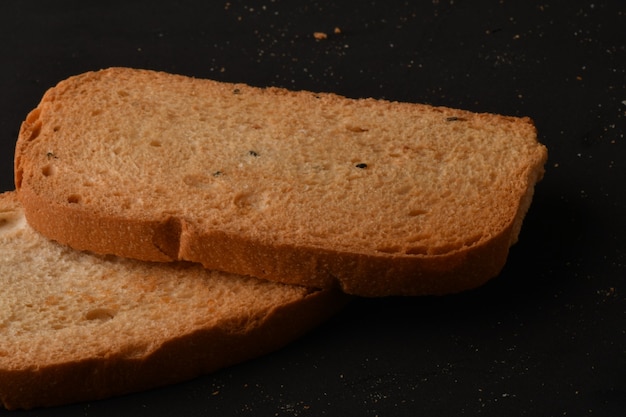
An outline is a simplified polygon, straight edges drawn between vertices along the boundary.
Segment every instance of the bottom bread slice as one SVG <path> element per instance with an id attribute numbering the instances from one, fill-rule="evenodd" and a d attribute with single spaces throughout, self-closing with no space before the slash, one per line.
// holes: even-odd
<path id="1" fill-rule="evenodd" d="M 97 256 L 73 250 L 45 239 L 29 227 L 14 192 L 0 194 L 0 372 L 0 404 L 9 409 L 49 406 L 108 397 L 186 380 L 278 349 L 328 318 L 346 303 L 346 296 L 334 291 L 310 289 L 206 270 L 191 264 L 154 264 L 107 256 Z"/>

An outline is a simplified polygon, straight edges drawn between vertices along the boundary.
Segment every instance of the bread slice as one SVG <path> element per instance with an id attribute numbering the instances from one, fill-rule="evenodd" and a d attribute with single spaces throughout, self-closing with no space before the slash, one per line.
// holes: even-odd
<path id="1" fill-rule="evenodd" d="M 202 263 L 205 267 L 317 288 L 341 287 L 345 292 L 365 296 L 443 294 L 477 287 L 499 273 L 517 236 L 531 200 L 535 183 L 541 179 L 547 151 L 537 140 L 532 120 L 422 105 L 369 99 L 350 99 L 331 94 L 256 88 L 143 70 L 116 68 L 71 77 L 48 91 L 37 108 L 28 115 L 20 131 L 15 160 L 16 184 L 29 221 L 40 232 L 71 247 L 153 261 L 187 260 Z"/>
<path id="2" fill-rule="evenodd" d="M 346 296 L 336 291 L 310 289 L 206 270 L 199 265 L 187 263 L 147 263 L 108 256 L 97 256 L 73 250 L 46 239 L 29 227 L 14 193 L 5 193 L 0 196 L 0 348 L 0 404 L 9 409 L 56 405 L 83 400 L 91 400 L 177 382 L 264 354 L 283 346 L 335 313 L 347 300 Z"/>

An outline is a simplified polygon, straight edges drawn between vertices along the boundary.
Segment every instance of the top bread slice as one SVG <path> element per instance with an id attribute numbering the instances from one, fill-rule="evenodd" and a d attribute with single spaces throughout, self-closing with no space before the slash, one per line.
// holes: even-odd
<path id="1" fill-rule="evenodd" d="M 370 99 L 350 99 L 335 95 L 224 83 L 144 70 L 115 68 L 74 76 L 51 88 L 21 126 L 15 157 L 16 186 L 30 224 L 42 233 L 71 247 L 153 261 L 191 260 L 210 268 L 323 289 L 339 285 L 345 292 L 364 296 L 444 294 L 477 287 L 499 273 L 518 234 L 547 157 L 546 148 L 538 142 L 532 120 L 422 105 Z"/>
<path id="2" fill-rule="evenodd" d="M 338 291 L 312 289 L 206 270 L 199 265 L 176 263 L 148 263 L 109 256 L 98 256 L 76 251 L 48 240 L 29 227 L 14 193 L 0 194 L 0 360 L 0 406 L 11 409 L 55 405 L 116 395 L 180 381 L 272 351 L 286 344 L 329 317 L 349 299 Z"/>

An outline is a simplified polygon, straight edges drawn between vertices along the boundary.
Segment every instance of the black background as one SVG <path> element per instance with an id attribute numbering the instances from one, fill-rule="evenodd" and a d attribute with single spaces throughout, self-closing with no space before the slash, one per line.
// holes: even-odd
<path id="1" fill-rule="evenodd" d="M 626 232 L 624 184 L 626 177 L 626 7 L 624 1 L 490 1 L 437 0 L 413 2 L 394 0 L 303 2 L 281 0 L 241 1 L 27 1 L 0 1 L 0 191 L 13 189 L 13 150 L 20 123 L 47 89 L 70 75 L 111 66 L 132 66 L 255 85 L 334 92 L 352 97 L 371 97 L 451 106 L 475 111 L 532 117 L 550 153 L 544 181 L 540 183 L 520 237 L 502 274 L 481 289 L 447 297 L 358 299 L 328 323 L 283 350 L 189 382 L 113 399 L 13 414 L 32 416 L 115 416 L 206 415 L 277 416 L 562 416 L 618 416 L 626 414 Z M 313 32 L 327 32 L 328 38 L 316 41 Z"/>

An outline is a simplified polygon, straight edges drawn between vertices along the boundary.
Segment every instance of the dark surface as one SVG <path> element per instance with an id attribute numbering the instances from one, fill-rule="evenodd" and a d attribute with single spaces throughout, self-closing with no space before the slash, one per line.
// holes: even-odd
<path id="1" fill-rule="evenodd" d="M 73 74 L 110 66 L 133 66 L 256 85 L 335 92 L 353 97 L 374 97 L 457 107 L 475 111 L 532 117 L 550 153 L 545 180 L 539 185 L 521 235 L 502 274 L 481 289 L 456 296 L 357 300 L 330 322 L 279 352 L 182 384 L 122 397 L 12 415 L 55 416 L 265 415 L 270 416 L 435 416 L 468 415 L 503 416 L 618 416 L 626 414 L 626 254 L 625 242 L 626 118 L 626 5 L 621 0 L 582 2 L 447 1 L 289 2 L 283 0 L 214 2 L 176 1 L 164 6 L 152 1 L 56 2 L 0 1 L 0 190 L 13 189 L 12 155 L 19 125 L 47 88 Z M 328 32 L 327 40 L 314 40 L 313 32 Z"/>

